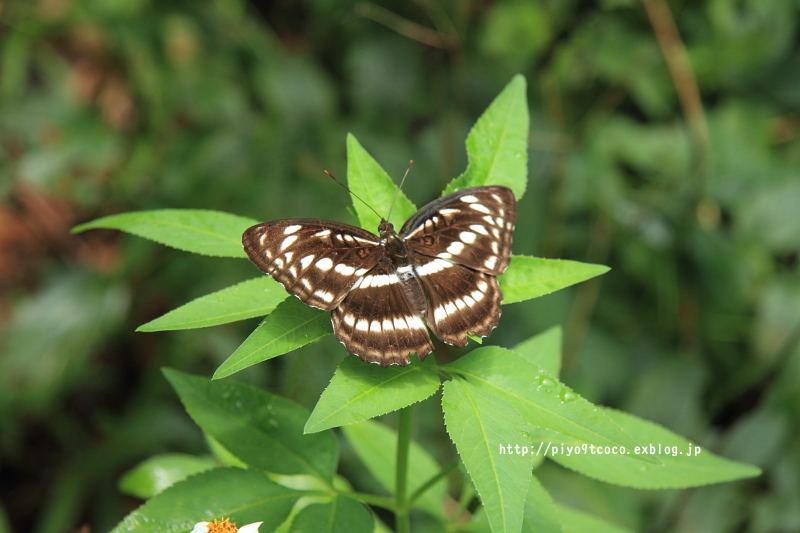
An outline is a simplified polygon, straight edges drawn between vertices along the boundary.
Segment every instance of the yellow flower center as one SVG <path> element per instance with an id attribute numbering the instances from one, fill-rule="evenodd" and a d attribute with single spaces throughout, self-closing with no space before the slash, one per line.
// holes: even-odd
<path id="1" fill-rule="evenodd" d="M 236 533 L 237 531 L 236 524 L 230 522 L 228 518 L 221 520 L 215 520 L 208 524 L 208 533 Z"/>

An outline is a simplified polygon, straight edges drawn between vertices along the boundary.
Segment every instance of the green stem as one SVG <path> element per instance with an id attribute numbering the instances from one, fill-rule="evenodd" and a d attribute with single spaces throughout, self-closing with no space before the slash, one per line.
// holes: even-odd
<path id="1" fill-rule="evenodd" d="M 460 462 L 456 461 L 441 470 L 422 485 L 408 498 L 408 504 L 409 508 L 413 506 L 414 502 L 436 483 L 454 471 L 458 469 L 459 463 Z"/>
<path id="2" fill-rule="evenodd" d="M 343 495 L 365 504 L 383 508 L 394 512 L 396 508 L 395 502 L 390 498 L 367 493 L 355 492 L 344 492 Z M 328 495 L 328 493 L 321 493 L 321 495 Z"/>
<path id="3" fill-rule="evenodd" d="M 413 417 L 413 406 L 409 406 L 400 410 L 399 415 L 397 450 L 395 479 L 396 525 L 397 533 L 410 533 L 409 509 L 407 497 L 408 465 L 408 459 L 411 437 Z"/>

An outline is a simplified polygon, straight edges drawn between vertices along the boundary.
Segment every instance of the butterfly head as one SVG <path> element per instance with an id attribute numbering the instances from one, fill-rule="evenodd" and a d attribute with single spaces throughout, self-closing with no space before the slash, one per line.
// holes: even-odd
<path id="1" fill-rule="evenodd" d="M 392 224 L 384 219 L 381 219 L 381 223 L 379 225 L 378 229 L 380 238 L 383 243 L 392 236 L 396 235 L 393 224 Z"/>

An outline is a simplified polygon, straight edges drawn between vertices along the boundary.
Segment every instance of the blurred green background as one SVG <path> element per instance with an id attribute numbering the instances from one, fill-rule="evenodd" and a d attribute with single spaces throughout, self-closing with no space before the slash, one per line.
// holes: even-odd
<path id="1" fill-rule="evenodd" d="M 134 333 L 135 327 L 191 299 L 259 274 L 245 261 L 199 257 L 106 230 L 71 236 L 71 226 L 103 215 L 154 208 L 209 208 L 267 220 L 292 216 L 354 221 L 347 211 L 349 196 L 321 172 L 346 176 L 345 135 L 351 131 L 396 179 L 415 160 L 405 191 L 420 206 L 431 199 L 466 166 L 464 138 L 475 119 L 517 71 L 527 75 L 531 115 L 530 180 L 515 232 L 515 253 L 609 264 L 613 270 L 600 278 L 531 302 L 509 306 L 489 342 L 508 347 L 554 324 L 565 328 L 563 380 L 588 398 L 653 420 L 728 458 L 753 463 L 766 470 L 760 478 L 685 491 L 636 491 L 597 483 L 548 463 L 538 472 L 555 499 L 642 532 L 800 532 L 800 266 L 800 2 L 796 0 L 451 0 L 438 1 L 236 0 L 0 0 L 0 532 L 106 531 L 141 502 L 118 492 L 118 476 L 151 454 L 169 452 L 207 453 L 206 445 L 158 371 L 168 365 L 208 376 L 242 341 L 258 320 L 187 332 Z M 236 376 L 313 407 L 345 351 L 331 337 Z M 453 453 L 434 400 L 420 406 L 414 435 L 442 460 Z M 342 472 L 364 491 L 375 487 L 345 447 Z M 464 352 L 443 347 L 436 358 L 445 361 Z"/>

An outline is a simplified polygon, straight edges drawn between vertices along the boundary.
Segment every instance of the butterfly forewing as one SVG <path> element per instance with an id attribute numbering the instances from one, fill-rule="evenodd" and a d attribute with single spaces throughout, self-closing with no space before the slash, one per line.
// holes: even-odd
<path id="1" fill-rule="evenodd" d="M 511 248 L 511 240 L 516 217 L 516 202 L 510 189 L 498 186 L 487 186 L 462 190 L 443 197 L 425 206 L 405 223 L 399 235 L 405 239 L 409 248 L 418 253 L 451 261 L 475 270 L 494 275 L 502 274 L 508 266 Z"/>
<path id="2" fill-rule="evenodd" d="M 283 219 L 251 227 L 243 235 L 244 248 L 249 257 L 262 271 L 271 275 L 289 292 L 308 305 L 325 310 L 335 309 L 347 295 L 353 285 L 381 259 L 383 251 L 377 236 L 356 227 L 329 221 L 313 219 Z"/>
<path id="3" fill-rule="evenodd" d="M 465 347 L 468 335 L 487 336 L 498 323 L 502 298 L 496 277 L 508 267 L 517 204 L 510 189 L 498 185 L 465 189 L 443 197 L 425 206 L 409 219 L 398 234 L 385 222 L 379 227 L 380 237 L 353 226 L 317 219 L 286 219 L 261 224 L 248 229 L 243 236 L 244 248 L 253 262 L 306 304 L 331 311 L 335 337 L 351 352 L 370 362 L 405 365 L 410 362 L 409 354 L 417 353 L 421 360 L 434 349 L 425 324 L 445 343 Z"/>

